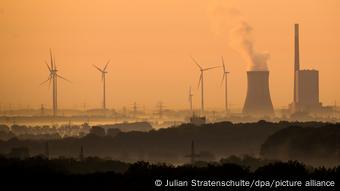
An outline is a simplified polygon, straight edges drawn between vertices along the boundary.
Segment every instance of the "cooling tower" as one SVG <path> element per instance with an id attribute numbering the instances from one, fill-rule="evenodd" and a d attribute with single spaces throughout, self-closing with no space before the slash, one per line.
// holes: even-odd
<path id="1" fill-rule="evenodd" d="M 248 71 L 247 74 L 248 83 L 246 100 L 243 109 L 243 113 L 247 115 L 258 116 L 264 116 L 273 115 L 274 111 L 270 95 L 269 86 L 269 71 Z"/>

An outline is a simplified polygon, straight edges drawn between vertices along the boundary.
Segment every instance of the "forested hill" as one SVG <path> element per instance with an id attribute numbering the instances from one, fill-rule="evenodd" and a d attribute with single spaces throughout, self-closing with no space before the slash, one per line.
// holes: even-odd
<path id="1" fill-rule="evenodd" d="M 190 124 L 184 124 L 177 127 L 173 127 L 145 132 L 122 132 L 118 133 L 114 136 L 101 136 L 90 134 L 81 138 L 67 138 L 52 140 L 48 141 L 50 157 L 57 157 L 61 156 L 68 157 L 78 157 L 82 145 L 85 156 L 108 157 L 114 159 L 133 162 L 141 160 L 154 161 L 177 163 L 183 163 L 188 161 L 188 158 L 183 157 L 190 153 L 191 143 L 194 140 L 196 153 L 200 154 L 201 160 L 213 160 L 232 155 L 258 155 L 262 144 L 266 141 L 269 136 L 282 129 L 290 127 L 320 127 L 320 129 L 327 124 L 314 122 L 306 123 L 291 123 L 287 122 L 273 123 L 262 121 L 254 123 L 233 124 L 229 122 L 223 122 L 203 125 L 198 127 Z M 0 142 L 0 154 L 6 154 L 10 152 L 12 148 L 20 147 L 24 147 L 28 148 L 31 156 L 43 154 L 45 149 L 46 140 L 19 140 L 14 138 L 7 141 Z"/>
<path id="2" fill-rule="evenodd" d="M 269 136 L 267 140 L 264 143 L 261 149 L 261 156 L 265 158 L 271 159 L 290 160 L 297 160 L 302 161 L 308 164 L 317 165 L 329 165 L 331 166 L 340 164 L 340 124 L 327 124 L 321 128 L 309 127 L 304 127 L 296 126 L 283 129 Z"/>

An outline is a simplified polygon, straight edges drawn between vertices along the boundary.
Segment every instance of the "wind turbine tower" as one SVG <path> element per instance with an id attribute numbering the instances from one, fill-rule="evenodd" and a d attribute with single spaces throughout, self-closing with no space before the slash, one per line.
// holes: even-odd
<path id="1" fill-rule="evenodd" d="M 206 68 L 202 68 L 198 63 L 193 57 L 191 57 L 194 63 L 198 66 L 200 70 L 200 74 L 198 86 L 202 85 L 201 86 L 201 115 L 204 116 L 204 72 L 215 68 L 218 68 L 219 66 L 212 67 Z"/>
<path id="2" fill-rule="evenodd" d="M 60 78 L 66 81 L 70 82 L 70 81 L 63 77 L 58 74 L 58 72 L 57 67 L 55 62 L 55 58 L 52 54 L 52 50 L 50 48 L 50 66 L 46 61 L 46 64 L 50 73 L 48 79 L 45 81 L 41 83 L 41 85 L 47 82 L 49 82 L 49 87 L 52 81 L 52 95 L 53 101 L 52 105 L 53 109 L 53 114 L 54 118 L 57 114 L 58 108 L 57 90 L 57 79 Z"/>
<path id="3" fill-rule="evenodd" d="M 192 99 L 193 95 L 191 89 L 191 85 L 189 88 L 189 100 L 190 112 L 193 113 L 193 106 Z"/>
<path id="4" fill-rule="evenodd" d="M 102 69 L 101 69 L 95 65 L 93 65 L 100 73 L 101 71 L 102 76 L 103 88 L 103 94 L 102 109 L 105 110 L 106 110 L 106 74 L 108 73 L 106 69 L 107 69 L 107 67 L 110 62 L 110 59 L 106 64 L 104 68 Z"/>
<path id="5" fill-rule="evenodd" d="M 224 62 L 224 59 L 222 55 L 221 59 L 222 59 L 223 75 L 221 83 L 222 86 L 224 80 L 225 86 L 225 112 L 227 113 L 229 112 L 228 103 L 228 89 L 227 80 L 227 76 L 229 73 L 226 69 Z"/>

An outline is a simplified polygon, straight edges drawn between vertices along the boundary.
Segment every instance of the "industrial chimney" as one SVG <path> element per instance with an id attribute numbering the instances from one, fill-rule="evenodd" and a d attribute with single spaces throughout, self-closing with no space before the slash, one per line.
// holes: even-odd
<path id="1" fill-rule="evenodd" d="M 269 86 L 269 71 L 248 71 L 247 74 L 248 83 L 246 100 L 243 109 L 243 114 L 255 116 L 269 116 L 274 114 L 274 111 L 270 95 Z"/>
<path id="2" fill-rule="evenodd" d="M 300 61 L 299 44 L 299 24 L 295 24 L 294 27 L 294 43 L 295 47 L 294 52 L 294 94 L 293 98 L 294 98 L 293 103 L 295 106 L 298 102 L 298 87 L 297 76 L 299 72 L 300 68 Z"/>

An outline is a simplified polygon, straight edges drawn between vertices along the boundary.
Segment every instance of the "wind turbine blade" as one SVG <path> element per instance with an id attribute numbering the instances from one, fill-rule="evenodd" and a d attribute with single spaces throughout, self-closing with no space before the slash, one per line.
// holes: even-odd
<path id="1" fill-rule="evenodd" d="M 55 70 L 57 70 L 55 59 L 55 55 L 53 58 L 54 71 Z"/>
<path id="2" fill-rule="evenodd" d="M 110 61 L 109 59 L 103 70 L 104 71 L 106 71 L 106 69 L 108 65 L 110 62 Z"/>
<path id="3" fill-rule="evenodd" d="M 57 78 L 58 77 L 70 83 L 71 83 L 71 81 L 57 74 Z"/>
<path id="4" fill-rule="evenodd" d="M 221 86 L 222 86 L 224 81 L 225 75 L 225 74 L 224 72 L 222 78 L 221 82 Z"/>
<path id="5" fill-rule="evenodd" d="M 50 63 L 52 71 L 54 68 L 53 64 L 53 60 L 52 51 L 50 47 Z"/>
<path id="6" fill-rule="evenodd" d="M 211 67 L 203 69 L 203 71 L 205 71 L 210 70 L 215 68 L 219 68 L 221 66 L 214 66 L 216 67 Z"/>
<path id="7" fill-rule="evenodd" d="M 224 74 L 226 71 L 225 64 L 224 63 L 224 59 L 222 55 L 221 60 L 222 58 L 222 63 Z"/>
<path id="8" fill-rule="evenodd" d="M 51 69 L 47 62 L 45 60 L 45 63 L 47 66 L 50 72 L 51 72 Z"/>
<path id="9" fill-rule="evenodd" d="M 49 81 L 50 79 L 51 81 L 51 76 L 50 74 L 49 78 L 41 83 L 39 84 L 42 85 Z"/>
<path id="10" fill-rule="evenodd" d="M 103 73 L 104 71 L 100 69 L 100 68 L 95 65 L 93 65 L 96 69 Z"/>
<path id="11" fill-rule="evenodd" d="M 195 59 L 195 57 L 194 59 L 191 55 L 191 58 L 196 65 L 202 70 L 202 68 Z"/>
<path id="12" fill-rule="evenodd" d="M 202 72 L 201 72 L 199 80 L 198 87 L 198 89 L 200 85 L 203 77 L 202 74 L 203 76 Z"/>
<path id="13" fill-rule="evenodd" d="M 51 74 L 49 80 L 49 84 L 48 88 L 50 89 L 51 84 L 52 80 L 52 76 Z"/>

